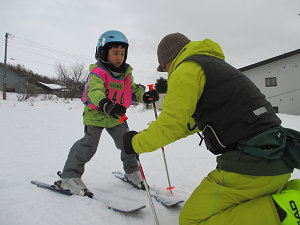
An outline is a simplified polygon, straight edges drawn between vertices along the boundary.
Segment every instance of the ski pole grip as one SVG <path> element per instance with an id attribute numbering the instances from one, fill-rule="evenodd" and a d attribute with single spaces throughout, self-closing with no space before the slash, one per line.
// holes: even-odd
<path id="1" fill-rule="evenodd" d="M 150 85 L 146 85 L 149 87 L 149 91 L 153 90 L 153 88 L 154 84 L 148 84 Z"/>
<path id="2" fill-rule="evenodd" d="M 152 91 L 153 89 L 154 84 L 150 84 L 146 86 L 148 86 L 149 87 L 149 91 Z M 149 98 L 149 100 L 154 100 L 151 98 Z"/>

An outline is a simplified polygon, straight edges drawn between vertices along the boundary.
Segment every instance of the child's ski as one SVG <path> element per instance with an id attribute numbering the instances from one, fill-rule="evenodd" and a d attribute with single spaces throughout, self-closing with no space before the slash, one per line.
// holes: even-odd
<path id="1" fill-rule="evenodd" d="M 163 192 L 152 187 L 149 187 L 150 193 L 150 194 L 152 197 L 163 205 L 167 207 L 171 207 L 175 206 L 180 203 L 184 202 L 184 200 L 176 197 L 174 196 L 168 196 L 164 193 Z M 130 182 L 129 182 L 125 179 L 124 174 L 118 171 L 114 172 L 111 173 L 117 178 L 125 182 L 130 184 Z M 136 188 L 135 186 L 131 185 L 132 186 L 135 188 Z M 140 188 L 139 190 L 141 190 Z"/>
<path id="2" fill-rule="evenodd" d="M 145 208 L 146 206 L 144 205 L 140 206 L 128 206 L 133 204 L 132 203 L 131 201 L 130 204 L 126 204 L 126 206 L 122 207 L 119 202 L 114 205 L 111 203 L 109 203 L 101 199 L 92 197 L 91 200 L 92 199 L 100 202 L 105 205 L 108 209 L 112 209 L 114 211 L 124 213 L 133 213 Z M 42 182 L 34 180 L 30 182 L 38 187 L 44 188 L 58 193 L 70 196 L 73 195 L 72 193 L 61 189 L 59 187 Z M 136 205 L 136 203 L 134 204 Z"/>

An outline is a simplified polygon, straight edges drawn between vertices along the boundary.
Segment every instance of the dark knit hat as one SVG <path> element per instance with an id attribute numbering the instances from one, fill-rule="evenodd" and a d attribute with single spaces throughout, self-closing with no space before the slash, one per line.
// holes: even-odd
<path id="1" fill-rule="evenodd" d="M 187 45 L 190 41 L 186 36 L 180 33 L 173 33 L 164 37 L 160 42 L 158 46 L 157 53 L 158 60 L 159 64 L 157 71 L 161 72 L 165 72 L 164 67 L 164 65 L 168 63 L 174 59 L 179 53 L 185 45 Z"/>

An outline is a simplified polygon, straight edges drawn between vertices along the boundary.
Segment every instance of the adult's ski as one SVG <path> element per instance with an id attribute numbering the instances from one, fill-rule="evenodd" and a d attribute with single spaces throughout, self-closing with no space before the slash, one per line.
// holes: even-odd
<path id="1" fill-rule="evenodd" d="M 149 187 L 151 197 L 152 197 L 157 201 L 163 205 L 167 207 L 172 207 L 177 205 L 180 203 L 184 202 L 185 201 L 181 198 L 174 196 L 169 196 L 164 193 L 160 190 L 152 187 Z M 137 189 L 138 188 L 133 185 L 125 179 L 124 174 L 118 171 L 112 172 L 112 174 L 117 178 L 129 184 L 131 184 L 131 186 Z M 141 189 L 139 189 L 139 190 L 143 190 Z"/>
<path id="2" fill-rule="evenodd" d="M 145 208 L 147 206 L 143 205 L 136 205 L 136 203 L 135 202 L 133 206 L 133 202 L 131 202 L 123 206 L 122 207 L 122 203 L 118 203 L 112 204 L 114 203 L 108 203 L 107 201 L 100 199 L 102 198 L 96 198 L 94 197 L 90 199 L 92 199 L 102 203 L 103 204 L 109 209 L 110 209 L 116 212 L 127 213 L 133 213 Z M 38 187 L 50 190 L 61 194 L 70 196 L 74 195 L 74 194 L 68 191 L 63 190 L 58 187 L 57 186 L 48 184 L 40 181 L 34 180 L 33 180 L 30 182 Z"/>

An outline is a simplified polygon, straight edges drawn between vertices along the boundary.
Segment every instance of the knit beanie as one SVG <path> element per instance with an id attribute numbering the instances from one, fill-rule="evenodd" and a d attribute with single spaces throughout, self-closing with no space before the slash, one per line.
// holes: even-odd
<path id="1" fill-rule="evenodd" d="M 186 36 L 180 33 L 173 33 L 164 37 L 160 42 L 158 46 L 157 53 L 158 60 L 159 64 L 157 71 L 161 72 L 165 72 L 164 68 L 164 64 L 165 65 L 171 61 L 177 56 L 184 46 L 188 44 L 190 41 Z"/>

